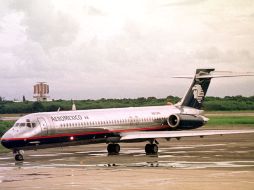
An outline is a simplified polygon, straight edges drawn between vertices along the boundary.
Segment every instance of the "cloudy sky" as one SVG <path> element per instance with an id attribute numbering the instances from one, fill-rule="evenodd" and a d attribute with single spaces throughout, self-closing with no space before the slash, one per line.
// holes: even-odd
<path id="1" fill-rule="evenodd" d="M 0 0 L 0 96 L 10 99 L 19 98 L 23 95 L 32 100 L 33 84 L 39 81 L 46 81 L 50 86 L 50 94 L 53 99 L 121 98 L 149 96 L 164 97 L 171 95 L 183 96 L 191 81 L 184 79 L 172 79 L 171 76 L 189 74 L 193 74 L 198 67 L 212 67 L 222 71 L 254 71 L 254 0 L 248 0 L 120 0 Z M 241 94 L 247 96 L 254 95 L 254 77 L 245 77 L 247 78 L 214 79 L 207 94 L 215 96 L 236 95 Z"/>

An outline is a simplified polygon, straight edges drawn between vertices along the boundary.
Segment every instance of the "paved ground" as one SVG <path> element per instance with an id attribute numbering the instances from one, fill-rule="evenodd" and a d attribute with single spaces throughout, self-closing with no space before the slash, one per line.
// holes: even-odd
<path id="1" fill-rule="evenodd" d="M 162 140 L 160 143 L 160 151 L 158 156 L 146 156 L 144 153 L 144 147 L 145 143 L 129 144 L 122 144 L 121 154 L 117 156 L 108 156 L 104 144 L 53 149 L 49 149 L 36 151 L 26 151 L 24 162 L 15 162 L 11 153 L 3 154 L 0 155 L 0 190 L 17 189 L 57 189 L 61 190 L 70 189 L 114 189 L 154 189 L 158 190 L 165 189 L 197 189 L 208 190 L 212 189 L 221 190 L 230 189 L 243 190 L 254 190 L 254 134 L 242 134 L 240 135 L 232 135 L 207 137 L 203 139 L 197 138 L 186 138 L 179 141 L 174 139 L 169 142 Z"/>

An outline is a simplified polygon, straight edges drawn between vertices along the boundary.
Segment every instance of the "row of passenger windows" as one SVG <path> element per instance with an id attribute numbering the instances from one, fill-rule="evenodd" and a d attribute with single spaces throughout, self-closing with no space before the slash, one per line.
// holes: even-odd
<path id="1" fill-rule="evenodd" d="M 134 124 L 138 122 L 150 122 L 156 119 L 159 120 L 159 119 L 163 120 L 163 118 L 152 118 L 146 119 L 148 118 L 142 118 L 144 119 L 128 120 L 130 119 L 116 120 L 100 121 L 81 122 L 79 123 L 70 123 L 62 124 L 59 126 L 63 127 L 67 127 L 74 126 L 72 127 L 90 126 L 102 125 L 115 124 L 125 124 L 134 123 Z"/>

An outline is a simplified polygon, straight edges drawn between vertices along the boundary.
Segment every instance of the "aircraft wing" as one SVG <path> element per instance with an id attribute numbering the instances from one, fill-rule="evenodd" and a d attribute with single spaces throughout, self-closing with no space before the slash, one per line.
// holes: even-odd
<path id="1" fill-rule="evenodd" d="M 254 130 L 188 130 L 184 131 L 155 131 L 135 132 L 122 133 L 120 141 L 140 139 L 148 139 L 167 138 L 165 139 L 172 138 L 191 137 L 199 137 L 215 135 L 235 134 L 252 133 L 254 133 Z"/>

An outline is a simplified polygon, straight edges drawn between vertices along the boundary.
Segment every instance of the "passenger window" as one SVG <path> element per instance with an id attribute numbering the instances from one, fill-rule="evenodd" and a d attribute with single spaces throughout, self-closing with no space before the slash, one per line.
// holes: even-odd
<path id="1" fill-rule="evenodd" d="M 32 123 L 32 126 L 33 128 L 36 127 L 36 123 Z"/>
<path id="2" fill-rule="evenodd" d="M 31 128 L 31 123 L 27 123 L 27 127 Z"/>

